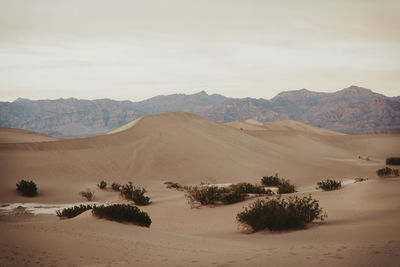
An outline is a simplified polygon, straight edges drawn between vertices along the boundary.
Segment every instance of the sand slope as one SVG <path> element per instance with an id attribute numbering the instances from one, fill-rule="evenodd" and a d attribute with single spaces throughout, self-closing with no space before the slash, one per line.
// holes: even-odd
<path id="1" fill-rule="evenodd" d="M 59 220 L 55 215 L 23 216 L 21 212 L 11 216 L 0 216 L 0 266 L 169 266 L 400 266 L 400 234 L 398 227 L 400 220 L 400 178 L 381 179 L 376 177 L 375 170 L 383 166 L 386 157 L 398 155 L 400 140 L 399 135 L 345 135 L 289 121 L 268 124 L 254 121 L 235 122 L 225 126 L 188 113 L 166 113 L 144 117 L 109 134 L 102 136 L 61 140 L 40 139 L 36 142 L 18 142 L 14 140 L 33 140 L 30 132 L 1 129 L 0 136 L 11 141 L 0 143 L 0 202 L 72 203 L 82 201 L 78 191 L 89 188 L 95 192 L 95 201 L 110 202 L 122 202 L 117 193 L 97 189 L 95 184 L 102 180 L 122 182 L 132 181 L 147 188 L 153 204 L 141 208 L 149 213 L 153 222 L 150 229 L 97 219 L 87 212 L 71 220 Z M 300 186 L 313 188 L 315 182 L 327 177 L 337 178 L 366 177 L 371 178 L 366 182 L 346 185 L 343 189 L 331 192 L 311 192 L 329 216 L 325 222 L 310 225 L 309 229 L 277 233 L 266 232 L 247 234 L 238 229 L 235 219 L 236 214 L 252 200 L 222 207 L 191 209 L 182 192 L 165 188 L 164 181 L 170 180 L 190 185 L 205 181 L 217 183 L 246 181 L 257 182 L 262 177 L 276 172 Z M 25 198 L 15 193 L 15 183 L 22 178 L 35 179 L 39 188 L 39 197 Z"/>

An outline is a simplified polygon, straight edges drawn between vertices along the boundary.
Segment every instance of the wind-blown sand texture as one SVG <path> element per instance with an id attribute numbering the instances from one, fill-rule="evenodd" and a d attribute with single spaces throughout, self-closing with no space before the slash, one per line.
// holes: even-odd
<path id="1" fill-rule="evenodd" d="M 89 211 L 73 219 L 61 220 L 54 215 L 29 216 L 22 211 L 10 216 L 0 216 L 0 266 L 225 266 L 400 266 L 400 178 L 376 178 L 375 170 L 384 166 L 386 157 L 399 155 L 400 141 L 399 135 L 345 135 L 291 121 L 264 123 L 253 121 L 232 122 L 227 125 L 219 124 L 189 113 L 166 113 L 143 117 L 130 125 L 112 133 L 96 137 L 56 140 L 42 139 L 34 140 L 29 132 L 0 129 L 1 142 L 0 147 L 0 203 L 26 203 L 69 204 L 85 200 L 77 193 L 87 188 L 95 192 L 94 202 L 124 202 L 117 193 L 98 189 L 95 185 L 101 180 L 123 183 L 130 181 L 146 188 L 153 203 L 140 209 L 148 212 L 153 222 L 150 229 L 94 218 Z M 329 216 L 324 222 L 312 224 L 305 230 L 272 233 L 268 231 L 250 234 L 236 226 L 235 215 L 255 199 L 232 205 L 191 209 L 182 192 L 165 188 L 164 181 L 172 181 L 187 185 L 194 185 L 203 182 L 217 183 L 258 182 L 263 175 L 276 174 L 289 179 L 300 188 L 310 188 L 323 178 L 349 179 L 357 177 L 370 178 L 365 182 L 345 185 L 343 189 L 330 192 L 311 192 Z M 36 198 L 24 198 L 15 192 L 15 183 L 22 179 L 32 179 L 38 184 L 39 194 Z M 300 196 L 309 194 L 299 191 Z"/>

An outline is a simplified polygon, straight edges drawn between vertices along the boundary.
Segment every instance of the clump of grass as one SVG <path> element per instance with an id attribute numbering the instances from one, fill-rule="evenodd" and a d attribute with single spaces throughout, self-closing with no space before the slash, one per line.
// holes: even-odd
<path id="1" fill-rule="evenodd" d="M 96 185 L 101 189 L 105 189 L 107 186 L 107 182 L 103 180 L 102 181 L 101 180 L 99 184 Z"/>
<path id="2" fill-rule="evenodd" d="M 281 178 L 280 179 L 277 172 L 275 175 L 276 176 L 264 176 L 261 180 L 261 184 L 265 186 L 278 187 L 278 194 L 281 194 L 294 193 L 296 188 L 295 185 L 291 184 L 289 180 Z"/>
<path id="3" fill-rule="evenodd" d="M 397 169 L 386 167 L 384 168 L 378 169 L 376 172 L 378 176 L 383 177 L 395 176 L 399 176 L 399 170 Z"/>
<path id="4" fill-rule="evenodd" d="M 28 197 L 32 197 L 36 195 L 37 195 L 37 187 L 36 183 L 31 180 L 31 181 L 22 180 L 16 184 L 17 189 L 16 190 L 20 192 L 23 195 Z"/>
<path id="5" fill-rule="evenodd" d="M 330 179 L 325 179 L 327 180 L 323 180 L 317 183 L 317 189 L 321 189 L 325 191 L 337 190 L 337 189 L 341 188 L 341 181 L 338 181 Z"/>
<path id="6" fill-rule="evenodd" d="M 56 212 L 57 216 L 61 218 L 72 218 L 77 216 L 84 212 L 93 208 L 91 205 L 82 205 L 81 203 L 81 205 L 63 209 Z"/>
<path id="7" fill-rule="evenodd" d="M 146 205 L 150 204 L 150 198 L 144 195 L 147 192 L 145 188 L 137 187 L 139 186 L 134 186 L 132 182 L 128 182 L 128 184 L 123 185 L 121 188 L 120 192 L 121 194 L 125 199 L 133 201 L 135 204 L 140 205 Z"/>
<path id="8" fill-rule="evenodd" d="M 233 184 L 228 187 L 220 187 L 212 185 L 204 184 L 197 186 L 187 187 L 185 195 L 188 201 L 191 206 L 195 206 L 197 204 L 204 205 L 227 204 L 231 204 L 243 201 L 250 195 L 247 194 L 260 194 L 264 195 L 268 193 L 262 185 L 256 185 L 248 183 L 239 183 L 237 184 Z"/>
<path id="9" fill-rule="evenodd" d="M 122 187 L 122 185 L 118 183 L 114 182 L 113 182 L 111 186 L 112 190 L 119 192 L 121 191 Z"/>
<path id="10" fill-rule="evenodd" d="M 123 204 L 113 204 L 115 205 L 105 206 L 104 205 L 98 206 L 94 206 L 92 211 L 94 215 L 100 218 L 104 218 L 109 220 L 121 222 L 131 222 L 141 226 L 150 227 L 152 222 L 148 214 L 142 211 L 138 208 L 134 206 Z"/>
<path id="11" fill-rule="evenodd" d="M 262 177 L 261 182 L 262 185 L 267 186 L 277 186 L 279 185 L 281 181 L 277 172 L 274 176 L 266 176 Z"/>
<path id="12" fill-rule="evenodd" d="M 94 196 L 94 192 L 93 192 L 88 189 L 84 191 L 79 192 L 81 193 L 79 194 L 84 197 L 89 201 L 91 201 L 92 200 Z"/>
<path id="13" fill-rule="evenodd" d="M 368 180 L 368 178 L 364 178 L 358 177 L 359 178 L 355 178 L 355 182 L 357 183 L 358 182 L 363 182 Z"/>
<path id="14" fill-rule="evenodd" d="M 389 165 L 400 165 L 400 157 L 390 157 L 386 159 L 386 164 Z"/>
<path id="15" fill-rule="evenodd" d="M 294 196 L 284 199 L 279 197 L 274 199 L 258 200 L 252 203 L 241 212 L 237 214 L 236 219 L 240 225 L 251 228 L 254 231 L 260 231 L 268 228 L 271 231 L 281 230 L 298 229 L 305 228 L 307 224 L 315 220 L 322 220 L 327 216 L 319 206 L 318 200 L 313 200 L 310 194 L 308 197 L 299 198 L 298 196 Z"/>
<path id="16" fill-rule="evenodd" d="M 171 188 L 173 188 L 178 190 L 182 190 L 184 188 L 181 184 L 174 182 L 165 182 L 164 185 L 165 183 L 166 187 L 170 189 Z"/>

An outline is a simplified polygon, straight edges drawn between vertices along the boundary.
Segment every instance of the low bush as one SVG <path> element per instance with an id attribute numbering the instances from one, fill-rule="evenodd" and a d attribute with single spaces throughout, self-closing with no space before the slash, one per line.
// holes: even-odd
<path id="1" fill-rule="evenodd" d="M 214 204 L 219 201 L 220 201 L 221 197 L 222 190 L 216 186 L 210 186 L 204 185 L 206 186 L 197 186 L 189 187 L 186 192 L 185 196 L 187 197 L 190 204 L 199 203 L 202 205 L 210 205 Z"/>
<path id="2" fill-rule="evenodd" d="M 113 182 L 111 186 L 112 190 L 119 192 L 120 192 L 122 187 L 121 184 L 114 182 Z"/>
<path id="3" fill-rule="evenodd" d="M 20 192 L 23 195 L 28 197 L 32 197 L 36 195 L 37 195 L 37 187 L 36 183 L 31 180 L 32 181 L 21 180 L 20 182 L 16 184 L 17 189 L 16 190 Z"/>
<path id="4" fill-rule="evenodd" d="M 81 190 L 80 195 L 84 197 L 89 201 L 91 201 L 93 199 L 94 195 L 95 194 L 91 191 L 87 189 L 88 190 L 82 191 Z"/>
<path id="5" fill-rule="evenodd" d="M 241 193 L 252 194 L 265 194 L 266 192 L 263 186 L 255 184 L 247 183 L 240 183 L 236 184 L 232 184 L 230 187 L 233 191 L 237 191 Z"/>
<path id="6" fill-rule="evenodd" d="M 57 216 L 61 218 L 72 218 L 77 216 L 84 212 L 93 208 L 91 205 L 82 205 L 81 203 L 81 205 L 63 209 L 56 212 Z"/>
<path id="7" fill-rule="evenodd" d="M 178 183 L 172 182 L 166 182 L 163 184 L 165 184 L 167 188 L 172 188 L 180 190 L 183 189 L 183 186 Z"/>
<path id="8" fill-rule="evenodd" d="M 343 182 L 330 179 L 325 179 L 327 180 L 323 180 L 317 183 L 317 189 L 321 189 L 325 191 L 329 191 L 334 190 L 341 188 L 341 183 Z"/>
<path id="9" fill-rule="evenodd" d="M 357 183 L 358 182 L 363 182 L 368 180 L 368 178 L 364 178 L 358 177 L 360 178 L 355 178 L 355 182 Z"/>
<path id="10" fill-rule="evenodd" d="M 295 185 L 290 184 L 290 181 L 285 179 L 281 179 L 280 182 L 280 184 L 278 186 L 278 194 L 283 194 L 294 193 L 295 191 Z"/>
<path id="11" fill-rule="evenodd" d="M 101 180 L 99 184 L 96 185 L 101 189 L 105 189 L 107 185 L 107 182 L 103 180 L 102 181 Z"/>
<path id="12" fill-rule="evenodd" d="M 278 173 L 276 173 L 275 176 L 264 176 L 261 180 L 262 185 L 267 186 L 274 186 L 274 187 L 279 185 L 280 183 L 280 178 L 278 177 Z"/>
<path id="13" fill-rule="evenodd" d="M 400 157 L 390 157 L 386 159 L 386 164 L 389 165 L 400 165 Z"/>
<path id="14" fill-rule="evenodd" d="M 278 194 L 282 194 L 293 193 L 295 192 L 295 185 L 291 185 L 290 180 L 288 180 L 281 178 L 278 177 L 278 173 L 276 173 L 275 176 L 264 176 L 261 180 L 261 184 L 265 186 L 278 187 Z"/>
<path id="15" fill-rule="evenodd" d="M 128 182 L 130 183 L 121 186 L 121 191 L 120 189 L 121 194 L 125 199 L 133 201 L 135 204 L 140 205 L 146 205 L 150 204 L 150 198 L 144 195 L 147 191 L 143 188 L 136 186 L 133 185 L 132 182 Z"/>
<path id="16" fill-rule="evenodd" d="M 271 231 L 281 230 L 298 229 L 305 228 L 307 224 L 317 219 L 322 220 L 327 216 L 319 206 L 318 200 L 313 200 L 310 195 L 307 197 L 299 198 L 298 196 L 294 196 L 284 199 L 279 197 L 274 199 L 258 200 L 252 203 L 236 216 L 236 219 L 240 225 L 249 226 L 254 231 L 258 231 L 268 229 Z"/>
<path id="17" fill-rule="evenodd" d="M 115 205 L 105 206 L 104 205 L 98 206 L 94 206 L 92 211 L 94 215 L 100 218 L 104 218 L 109 220 L 121 222 L 131 222 L 141 226 L 150 227 L 152 222 L 149 216 L 146 212 L 140 211 L 140 209 L 134 206 L 123 204 L 113 204 Z"/>
<path id="18" fill-rule="evenodd" d="M 377 175 L 382 177 L 383 176 L 399 176 L 399 170 L 397 169 L 393 169 L 388 167 L 384 167 L 386 168 L 379 169 L 376 171 Z"/>

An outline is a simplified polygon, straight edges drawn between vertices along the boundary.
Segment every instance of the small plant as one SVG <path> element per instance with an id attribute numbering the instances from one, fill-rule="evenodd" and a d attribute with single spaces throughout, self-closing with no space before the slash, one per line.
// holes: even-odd
<path id="1" fill-rule="evenodd" d="M 163 184 L 165 184 L 167 188 L 173 188 L 179 190 L 183 189 L 183 186 L 178 183 L 172 182 L 166 182 Z"/>
<path id="2" fill-rule="evenodd" d="M 129 182 L 129 183 L 122 186 L 120 192 L 123 197 L 128 200 L 135 202 L 135 204 L 140 205 L 146 205 L 150 204 L 150 198 L 144 195 L 147 191 L 143 188 L 135 186 L 133 186 L 132 182 Z"/>
<path id="3" fill-rule="evenodd" d="M 283 194 L 294 193 L 295 191 L 295 186 L 291 184 L 290 185 L 290 181 L 285 179 L 281 179 L 280 184 L 278 186 L 278 194 Z"/>
<path id="4" fill-rule="evenodd" d="M 216 186 L 210 186 L 206 185 L 204 186 L 197 186 L 189 187 L 185 195 L 187 197 L 190 204 L 199 203 L 202 205 L 210 205 L 214 204 L 220 200 L 221 196 L 221 190 Z"/>
<path id="5" fill-rule="evenodd" d="M 110 220 L 121 222 L 131 222 L 141 226 L 150 227 L 152 222 L 149 216 L 146 212 L 140 211 L 140 209 L 134 206 L 123 204 L 113 204 L 115 205 L 105 206 L 104 205 L 98 206 L 94 206 L 92 211 L 94 215 L 100 218 L 104 218 Z"/>
<path id="6" fill-rule="evenodd" d="M 81 193 L 79 194 L 84 197 L 89 201 L 91 201 L 93 199 L 94 195 L 94 193 L 88 189 L 84 191 L 79 192 Z"/>
<path id="7" fill-rule="evenodd" d="M 236 216 L 236 219 L 240 225 L 251 228 L 254 231 L 260 231 L 268 228 L 270 231 L 294 229 L 298 229 L 305 228 L 307 224 L 317 219 L 322 220 L 327 216 L 319 206 L 318 200 L 313 200 L 310 195 L 307 197 L 299 198 L 298 196 L 294 196 L 284 199 L 279 197 L 275 199 L 258 200 L 252 203 Z"/>
<path id="8" fill-rule="evenodd" d="M 278 186 L 280 183 L 281 182 L 279 176 L 278 178 L 278 173 L 276 173 L 275 176 L 264 176 L 261 180 L 262 185 L 267 186 Z"/>
<path id="9" fill-rule="evenodd" d="M 278 187 L 278 194 L 282 194 L 293 193 L 295 192 L 295 185 L 291 185 L 290 180 L 282 179 L 284 178 L 279 178 L 278 173 L 276 173 L 275 176 L 264 176 L 261 180 L 262 185 L 266 186 L 277 187 Z"/>
<path id="10" fill-rule="evenodd" d="M 325 191 L 329 191 L 334 190 L 341 188 L 341 181 L 338 181 L 330 179 L 325 179 L 327 180 L 323 180 L 317 183 L 317 189 L 319 189 L 319 188 Z"/>
<path id="11" fill-rule="evenodd" d="M 75 217 L 88 210 L 94 208 L 90 205 L 82 205 L 81 203 L 81 205 L 63 209 L 56 212 L 57 216 L 61 218 L 71 218 Z"/>
<path id="12" fill-rule="evenodd" d="M 96 185 L 101 189 L 105 189 L 107 185 L 107 182 L 103 180 L 102 181 L 101 180 L 99 184 Z"/>
<path id="13" fill-rule="evenodd" d="M 363 182 L 368 180 L 368 178 L 364 178 L 358 177 L 360 178 L 355 178 L 355 182 L 357 183 L 358 182 Z"/>
<path id="14" fill-rule="evenodd" d="M 247 183 L 237 183 L 239 184 L 234 184 L 230 185 L 230 187 L 233 191 L 237 191 L 241 193 L 250 194 L 265 194 L 266 192 L 263 186 L 255 184 Z"/>
<path id="15" fill-rule="evenodd" d="M 119 192 L 120 192 L 122 187 L 121 184 L 114 182 L 113 182 L 111 186 L 112 190 Z"/>
<path id="16" fill-rule="evenodd" d="M 32 197 L 36 195 L 37 193 L 37 187 L 35 183 L 31 180 L 32 181 L 21 180 L 20 182 L 16 184 L 17 190 L 18 191 L 23 195 L 28 197 Z"/>
<path id="17" fill-rule="evenodd" d="M 400 157 L 390 157 L 386 159 L 386 164 L 389 165 L 400 165 Z"/>
<path id="18" fill-rule="evenodd" d="M 382 177 L 387 176 L 387 177 L 390 176 L 399 176 L 399 170 L 397 169 L 386 167 L 381 169 L 378 169 L 376 172 L 378 176 Z"/>

